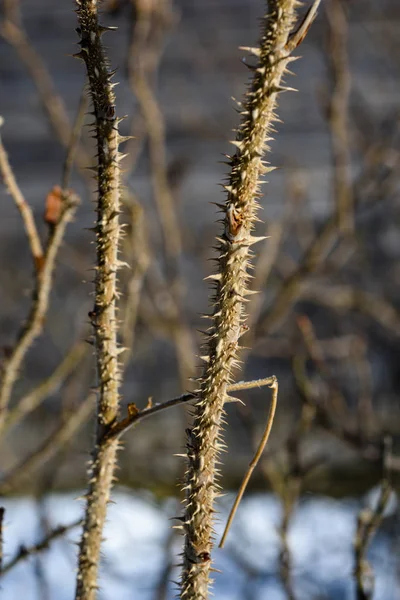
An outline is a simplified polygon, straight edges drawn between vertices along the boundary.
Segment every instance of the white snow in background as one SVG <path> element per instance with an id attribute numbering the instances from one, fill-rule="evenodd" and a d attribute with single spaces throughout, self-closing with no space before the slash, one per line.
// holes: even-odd
<path id="1" fill-rule="evenodd" d="M 171 529 L 171 517 L 180 514 L 180 507 L 174 499 L 158 502 L 148 493 L 138 494 L 120 488 L 113 496 L 114 503 L 110 505 L 102 550 L 99 600 L 152 600 L 167 560 L 166 547 Z M 352 600 L 354 596 L 354 584 L 352 580 L 353 558 L 352 545 L 360 506 L 374 501 L 377 491 L 372 491 L 364 501 L 348 500 L 337 501 L 329 498 L 311 496 L 301 501 L 292 518 L 288 539 L 291 550 L 292 578 L 297 600 L 311 600 L 319 595 L 328 600 Z M 216 573 L 214 590 L 217 600 L 286 600 L 287 596 L 277 575 L 279 555 L 279 529 L 282 512 L 281 504 L 272 495 L 261 494 L 248 497 L 243 501 L 224 549 L 215 551 L 215 567 L 222 570 L 222 574 Z M 50 549 L 40 553 L 40 562 L 50 593 L 51 600 L 69 600 L 73 599 L 77 548 L 75 544 L 79 539 L 79 527 L 65 537 L 52 542 Z M 38 504 L 33 498 L 5 499 L 2 503 L 6 510 L 4 534 L 4 565 L 17 552 L 20 545 L 29 546 L 41 538 Z M 391 552 L 390 542 L 385 535 L 380 535 L 370 554 L 376 576 L 376 594 L 373 600 L 394 600 L 399 592 L 399 584 L 396 580 L 396 558 Z M 18 565 L 1 579 L 1 599 L 41 600 L 35 569 L 35 558 L 31 557 Z M 72 522 L 82 514 L 84 503 L 71 494 L 49 496 L 45 501 L 45 512 L 51 527 Z M 221 502 L 216 539 L 220 538 L 233 497 L 229 495 Z M 179 555 L 181 542 L 179 538 L 173 545 L 174 556 Z M 393 514 L 397 506 L 393 499 L 389 514 Z M 175 580 L 180 576 L 177 568 L 170 576 Z M 177 597 L 172 584 L 169 598 Z"/>

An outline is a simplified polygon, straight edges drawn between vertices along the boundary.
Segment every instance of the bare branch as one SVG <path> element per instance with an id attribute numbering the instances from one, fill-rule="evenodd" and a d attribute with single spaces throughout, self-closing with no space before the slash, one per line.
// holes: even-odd
<path id="1" fill-rule="evenodd" d="M 109 438 L 118 438 L 122 436 L 141 420 L 153 415 L 166 409 L 186 403 L 197 398 L 197 394 L 189 392 L 159 404 L 151 405 L 140 411 L 139 411 L 134 403 L 128 405 L 128 416 L 115 424 L 109 432 L 108 435 Z M 244 381 L 228 385 L 227 392 L 253 389 L 262 387 L 268 385 L 269 387 L 275 376 L 267 378 L 249 381 Z M 231 400 L 228 395 L 224 401 L 228 402 Z"/>
<path id="2" fill-rule="evenodd" d="M 4 570 L 3 565 L 3 547 L 4 541 L 3 530 L 4 521 L 5 509 L 4 507 L 0 507 L 0 576 L 1 576 Z"/>
<path id="3" fill-rule="evenodd" d="M 56 527 L 37 543 L 28 547 L 21 545 L 18 551 L 15 555 L 4 567 L 2 571 L 0 571 L 0 575 L 4 575 L 21 562 L 43 551 L 48 549 L 51 542 L 63 536 L 70 531 L 74 529 L 82 524 L 82 519 L 79 519 L 69 524 Z"/>
<path id="4" fill-rule="evenodd" d="M 0 134 L 0 170 L 3 180 L 21 215 L 28 240 L 36 272 L 40 269 L 43 263 L 43 250 L 32 211 L 29 205 L 26 201 L 20 189 L 16 180 L 3 145 Z M 0 128 L 3 123 L 3 118 L 0 116 Z"/>
<path id="5" fill-rule="evenodd" d="M 329 111 L 334 164 L 334 180 L 338 228 L 344 233 L 351 233 L 354 229 L 354 201 L 350 175 L 351 160 L 349 134 L 349 126 L 348 109 L 351 81 L 346 47 L 348 34 L 348 28 L 345 13 L 345 9 L 342 0 L 329 0 L 326 4 L 327 15 L 329 24 L 330 46 L 328 55 L 330 60 L 333 82 Z"/>
<path id="6" fill-rule="evenodd" d="M 70 350 L 62 361 L 47 379 L 42 382 L 33 390 L 19 400 L 15 407 L 10 410 L 6 418 L 5 427 L 7 429 L 13 426 L 21 420 L 28 414 L 37 408 L 44 400 L 60 387 L 63 382 L 73 371 L 82 359 L 87 351 L 87 344 L 82 342 L 77 342 Z"/>
<path id="7" fill-rule="evenodd" d="M 385 441 L 385 448 L 383 457 L 384 469 L 383 477 L 379 491 L 379 495 L 375 509 L 366 509 L 360 512 L 358 519 L 356 535 L 354 543 L 355 561 L 354 576 L 355 574 L 357 593 L 357 600 L 372 600 L 374 593 L 374 575 L 371 567 L 367 559 L 367 551 L 372 540 L 381 523 L 386 508 L 390 499 L 393 490 L 390 481 L 391 454 L 392 440 L 388 437 Z"/>
<path id="8" fill-rule="evenodd" d="M 223 217 L 224 230 L 217 240 L 218 272 L 210 276 L 215 285 L 212 301 L 212 325 L 206 333 L 204 358 L 206 365 L 199 382 L 200 388 L 195 406 L 193 427 L 187 430 L 187 452 L 188 464 L 185 481 L 186 507 L 182 520 L 185 537 L 180 592 L 180 598 L 187 600 L 206 600 L 209 596 L 209 578 L 212 561 L 214 504 L 219 488 L 216 480 L 218 452 L 223 446 L 221 439 L 224 405 L 228 386 L 234 369 L 238 366 L 239 337 L 247 330 L 244 303 L 251 292 L 248 285 L 252 254 L 250 247 L 261 239 L 252 235 L 257 218 L 259 190 L 262 176 L 273 169 L 263 160 L 268 148 L 267 144 L 276 116 L 275 111 L 279 92 L 289 90 L 282 85 L 282 80 L 293 57 L 290 52 L 302 41 L 312 17 L 306 17 L 306 25 L 293 34 L 298 3 L 294 0 L 271 0 L 268 4 L 268 13 L 263 20 L 263 31 L 259 48 L 249 49 L 257 58 L 253 79 L 241 109 L 242 120 L 232 144 L 235 148 L 235 154 L 229 158 L 230 173 L 226 187 L 227 199 L 219 207 Z"/>
<path id="9" fill-rule="evenodd" d="M 9 400 L 22 363 L 27 352 L 37 337 L 41 334 L 48 307 L 53 278 L 53 273 L 56 257 L 64 235 L 66 226 L 71 220 L 75 212 L 79 200 L 74 194 L 68 194 L 63 199 L 60 216 L 56 224 L 50 228 L 50 233 L 44 256 L 44 263 L 40 272 L 37 277 L 32 299 L 32 305 L 26 323 L 22 328 L 17 341 L 5 366 L 0 386 L 0 431 L 4 428 Z"/>
<path id="10" fill-rule="evenodd" d="M 20 461 L 10 472 L 5 474 L 0 482 L 0 494 L 8 494 L 17 488 L 25 478 L 30 476 L 46 462 L 50 460 L 75 434 L 93 412 L 95 401 L 94 394 L 89 394 L 83 401 L 76 410 L 63 420 L 56 430 L 47 437 L 34 452 Z"/>
<path id="11" fill-rule="evenodd" d="M 222 536 L 219 547 L 223 548 L 228 533 L 239 505 L 252 474 L 258 463 L 263 453 L 269 438 L 273 423 L 277 405 L 278 393 L 278 382 L 275 376 L 271 376 L 267 385 L 273 390 L 271 404 L 265 429 L 255 454 L 249 465 L 249 467 L 242 482 L 234 503 L 232 507 Z"/>

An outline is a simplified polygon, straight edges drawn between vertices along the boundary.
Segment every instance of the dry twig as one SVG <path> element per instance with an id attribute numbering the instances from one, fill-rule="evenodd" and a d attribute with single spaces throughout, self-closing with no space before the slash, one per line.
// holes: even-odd
<path id="1" fill-rule="evenodd" d="M 53 280 L 53 272 L 58 251 L 62 241 L 67 224 L 71 221 L 76 209 L 78 200 L 74 194 L 69 194 L 62 199 L 61 213 L 56 223 L 50 229 L 50 233 L 45 250 L 43 264 L 41 269 L 37 276 L 33 293 L 31 309 L 26 322 L 21 330 L 16 343 L 5 365 L 0 385 L 0 432 L 5 425 L 9 401 L 23 361 L 27 352 L 37 337 L 41 334 L 48 307 Z"/>
<path id="2" fill-rule="evenodd" d="M 273 423 L 277 405 L 278 393 L 278 382 L 275 376 L 272 376 L 268 384 L 273 391 L 271 404 L 268 416 L 267 423 L 260 442 L 258 446 L 255 454 L 249 465 L 249 467 L 242 482 L 231 510 L 220 542 L 219 547 L 223 548 L 228 533 L 239 505 L 247 486 L 253 472 L 263 454 L 264 450 L 269 438 Z"/>
<path id="3" fill-rule="evenodd" d="M 95 402 L 94 395 L 90 393 L 85 400 L 67 417 L 63 419 L 60 425 L 28 456 L 22 459 L 10 472 L 5 474 L 0 482 L 0 494 L 6 495 L 15 490 L 25 478 L 32 476 L 43 464 L 47 462 L 66 445 L 93 412 Z"/>
<path id="4" fill-rule="evenodd" d="M 87 344 L 80 342 L 73 346 L 62 361 L 48 378 L 40 383 L 37 387 L 21 398 L 15 406 L 11 408 L 6 417 L 5 428 L 7 429 L 15 425 L 30 413 L 36 409 L 43 401 L 46 398 L 56 391 L 73 371 L 82 359 L 87 350 Z"/>
<path id="5" fill-rule="evenodd" d="M 329 0 L 326 4 L 330 39 L 328 55 L 331 63 L 331 68 L 334 88 L 330 96 L 330 103 L 329 107 L 334 166 L 334 180 L 338 228 L 343 233 L 351 233 L 354 229 L 354 205 L 353 192 L 350 175 L 351 161 L 349 133 L 348 107 L 351 81 L 346 48 L 347 38 L 347 24 L 344 3 L 340 0 Z"/>
<path id="6" fill-rule="evenodd" d="M 63 536 L 70 531 L 82 524 L 82 519 L 79 519 L 69 524 L 57 527 L 45 535 L 45 537 L 37 543 L 31 546 L 27 547 L 21 545 L 19 549 L 13 558 L 9 562 L 4 565 L 3 569 L 0 573 L 0 575 L 6 574 L 18 564 L 28 558 L 48 549 L 51 542 Z"/>
<path id="7" fill-rule="evenodd" d="M 3 145 L 0 134 L 0 170 L 3 180 L 21 215 L 28 240 L 36 272 L 39 271 L 43 264 L 43 251 L 42 246 L 32 211 L 29 205 L 26 201 L 20 189 L 16 180 Z M 3 124 L 3 118 L 0 116 L 0 128 Z"/>
<path id="8" fill-rule="evenodd" d="M 372 600 L 374 593 L 374 575 L 371 567 L 366 557 L 369 546 L 381 523 L 386 508 L 392 493 L 392 488 L 390 480 L 391 445 L 392 441 L 386 438 L 383 458 L 384 466 L 384 472 L 379 491 L 379 495 L 375 509 L 365 509 L 360 512 L 358 519 L 356 535 L 354 543 L 355 561 L 355 566 L 354 573 L 356 581 L 357 595 L 357 600 Z"/>

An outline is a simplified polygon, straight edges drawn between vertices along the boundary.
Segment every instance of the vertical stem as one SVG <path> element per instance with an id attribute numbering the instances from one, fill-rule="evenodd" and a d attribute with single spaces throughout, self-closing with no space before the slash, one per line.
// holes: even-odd
<path id="1" fill-rule="evenodd" d="M 97 578 L 101 541 L 114 474 L 118 441 L 107 437 L 107 433 L 118 417 L 120 374 L 118 358 L 116 308 L 118 259 L 120 194 L 119 187 L 119 146 L 118 120 L 115 116 L 115 110 L 112 77 L 101 41 L 101 35 L 107 29 L 98 23 L 98 4 L 96 0 L 76 0 L 81 50 L 76 56 L 86 63 L 90 93 L 94 111 L 94 126 L 98 157 L 96 166 L 98 187 L 96 236 L 97 256 L 95 287 L 95 304 L 90 316 L 94 330 L 97 365 L 98 390 L 97 431 L 87 495 L 87 503 L 80 549 L 75 600 L 94 600 L 97 589 Z"/>
<path id="2" fill-rule="evenodd" d="M 252 254 L 250 247 L 260 239 L 251 235 L 257 220 L 259 189 L 262 175 L 272 169 L 262 161 L 263 154 L 269 149 L 267 145 L 276 116 L 275 110 L 278 93 L 285 90 L 281 85 L 281 80 L 291 59 L 290 54 L 303 39 L 314 17 L 319 1 L 315 2 L 298 29 L 292 32 L 296 16 L 297 0 L 269 0 L 268 13 L 264 19 L 260 48 L 247 49 L 257 57 L 253 80 L 242 105 L 242 120 L 234 143 L 236 154 L 229 159 L 230 170 L 226 203 L 219 206 L 223 214 L 224 231 L 217 241 L 219 271 L 210 277 L 215 281 L 216 288 L 213 300 L 212 325 L 208 331 L 204 360 L 206 364 L 200 383 L 192 428 L 188 430 L 187 450 L 188 460 L 185 489 L 187 494 L 185 514 L 182 519 L 185 536 L 180 596 L 182 599 L 207 600 L 209 593 L 213 531 L 214 502 L 219 488 L 216 482 L 218 454 L 223 445 L 221 439 L 224 405 L 233 368 L 237 365 L 238 341 L 245 328 L 244 303 L 248 294 L 249 267 Z"/>

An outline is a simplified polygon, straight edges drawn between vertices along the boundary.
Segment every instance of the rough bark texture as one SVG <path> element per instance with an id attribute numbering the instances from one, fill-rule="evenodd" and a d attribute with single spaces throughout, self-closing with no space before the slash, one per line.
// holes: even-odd
<path id="1" fill-rule="evenodd" d="M 250 247 L 261 238 L 251 236 L 257 217 L 260 177 L 271 169 L 263 162 L 262 157 L 268 149 L 267 143 L 276 119 L 274 112 L 278 93 L 283 90 L 281 80 L 291 59 L 288 41 L 295 21 L 296 0 L 271 0 L 268 4 L 268 14 L 264 19 L 260 48 L 248 49 L 255 57 L 254 77 L 241 108 L 242 121 L 235 140 L 236 153 L 229 160 L 230 170 L 226 203 L 219 206 L 223 214 L 224 230 L 218 240 L 218 272 L 211 276 L 216 286 L 213 304 L 212 325 L 208 331 L 205 355 L 206 366 L 200 381 L 193 426 L 188 432 L 187 448 L 188 464 L 185 488 L 186 492 L 186 511 L 182 520 L 185 536 L 180 597 L 186 599 L 206 600 L 209 595 L 214 505 L 218 490 L 216 479 L 218 454 L 222 447 L 221 436 L 224 404 L 232 370 L 237 364 L 238 341 L 245 329 L 244 303 L 248 294 L 249 264 L 252 254 Z"/>
<path id="2" fill-rule="evenodd" d="M 98 4 L 96 0 L 77 0 L 77 10 L 81 50 L 76 56 L 85 61 L 89 82 L 89 86 L 94 112 L 94 129 L 97 142 L 98 162 L 95 168 L 98 188 L 96 235 L 97 257 L 95 284 L 95 306 L 90 316 L 94 330 L 98 385 L 97 431 L 90 476 L 85 519 L 80 547 L 76 594 L 76 600 L 92 600 L 96 597 L 98 567 L 102 535 L 113 479 L 118 442 L 107 437 L 108 432 L 118 417 L 120 374 L 118 358 L 116 309 L 119 232 L 119 187 L 118 120 L 115 116 L 113 85 L 110 80 L 113 74 L 109 69 L 101 41 L 101 35 L 107 29 L 98 24 Z"/>

